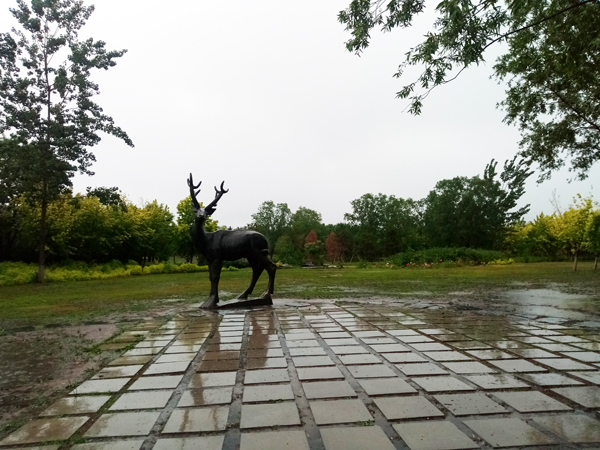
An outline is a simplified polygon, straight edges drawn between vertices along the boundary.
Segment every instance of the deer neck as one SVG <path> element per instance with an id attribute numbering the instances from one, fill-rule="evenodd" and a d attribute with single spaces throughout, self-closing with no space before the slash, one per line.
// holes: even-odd
<path id="1" fill-rule="evenodd" d="M 192 237 L 194 241 L 194 244 L 199 251 L 204 254 L 207 247 L 208 235 L 209 233 L 205 231 L 204 226 L 205 222 L 205 218 L 196 218 L 192 226 Z"/>

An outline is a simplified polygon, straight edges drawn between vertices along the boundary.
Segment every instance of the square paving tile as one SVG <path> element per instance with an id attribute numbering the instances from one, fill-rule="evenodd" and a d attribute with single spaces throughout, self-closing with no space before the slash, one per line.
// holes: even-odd
<path id="1" fill-rule="evenodd" d="M 452 346 L 459 349 L 466 350 L 489 349 L 491 349 L 491 346 L 485 343 L 477 341 L 469 340 L 465 340 L 467 341 L 452 342 Z"/>
<path id="2" fill-rule="evenodd" d="M 319 341 L 315 340 L 301 340 L 299 341 L 287 341 L 287 344 L 288 348 L 309 347 L 320 347 Z M 333 344 L 331 345 L 335 345 L 337 344 Z M 357 343 L 356 340 L 355 343 Z"/>
<path id="3" fill-rule="evenodd" d="M 426 422 L 415 422 L 398 424 L 394 424 L 393 427 L 412 450 L 457 450 L 481 448 L 453 424 L 447 421 L 428 421 Z"/>
<path id="4" fill-rule="evenodd" d="M 186 353 L 192 352 L 196 353 L 197 352 L 201 349 L 202 345 L 200 344 L 195 344 L 193 345 L 172 345 L 165 350 L 165 354 Z"/>
<path id="5" fill-rule="evenodd" d="M 431 363 L 413 363 L 411 364 L 397 364 L 396 367 L 402 371 L 406 375 L 412 376 L 413 375 L 448 375 L 447 371 L 436 365 Z"/>
<path id="6" fill-rule="evenodd" d="M 579 350 L 581 350 L 576 347 L 566 344 L 562 344 L 555 343 L 551 344 L 536 344 L 536 347 L 539 347 L 545 350 L 556 352 L 574 352 Z"/>
<path id="7" fill-rule="evenodd" d="M 333 398 L 340 397 L 356 397 L 357 395 L 350 385 L 345 381 L 327 381 L 323 382 L 319 382 L 301 383 L 306 396 L 309 399 Z"/>
<path id="8" fill-rule="evenodd" d="M 298 368 L 297 370 L 298 376 L 301 381 L 311 380 L 328 379 L 343 379 L 344 377 L 341 371 L 336 367 L 309 367 L 307 368 Z"/>
<path id="9" fill-rule="evenodd" d="M 221 449 L 224 441 L 224 435 L 216 435 L 212 436 L 193 437 L 181 438 L 173 438 L 159 439 L 153 449 L 154 450 L 186 450 L 209 449 Z M 130 449 L 132 450 L 138 450 L 140 446 Z M 106 450 L 121 450 L 120 449 L 111 449 Z"/>
<path id="10" fill-rule="evenodd" d="M 436 361 L 458 361 L 473 360 L 473 358 L 459 352 L 453 351 L 433 351 L 431 352 L 424 352 L 424 355 Z"/>
<path id="11" fill-rule="evenodd" d="M 464 391 L 472 391 L 476 389 L 451 376 L 437 376 L 435 377 L 415 377 L 411 379 L 428 392 L 441 392 Z"/>
<path id="12" fill-rule="evenodd" d="M 495 396 L 520 412 L 567 411 L 571 410 L 571 408 L 564 404 L 538 391 L 522 391 L 518 392 L 497 392 L 493 394 Z"/>
<path id="13" fill-rule="evenodd" d="M 165 433 L 201 432 L 210 431 L 216 431 L 225 430 L 229 411 L 229 406 L 211 406 L 213 407 L 197 408 L 175 409 L 171 415 L 163 431 Z"/>
<path id="14" fill-rule="evenodd" d="M 395 343 L 393 344 L 374 344 L 369 346 L 377 352 L 382 353 L 405 352 L 410 352 L 410 349 L 402 344 Z"/>
<path id="15" fill-rule="evenodd" d="M 510 349 L 510 352 L 515 354 L 523 358 L 556 358 L 556 355 L 545 350 L 532 348 L 527 349 Z"/>
<path id="16" fill-rule="evenodd" d="M 355 378 L 373 378 L 394 377 L 398 376 L 391 369 L 386 366 L 382 364 L 378 364 L 374 365 L 351 365 L 345 366 Z"/>
<path id="17" fill-rule="evenodd" d="M 592 352 L 562 352 L 563 355 L 580 361 L 587 362 L 600 362 L 600 353 Z"/>
<path id="18" fill-rule="evenodd" d="M 600 384 L 600 371 L 586 372 L 588 371 L 578 371 L 576 372 L 568 372 L 570 376 L 571 375 L 580 379 L 582 379 L 594 384 Z"/>
<path id="19" fill-rule="evenodd" d="M 451 351 L 452 349 L 451 347 L 438 343 L 434 342 L 432 343 L 411 343 L 410 346 L 415 349 L 419 351 L 425 352 L 426 351 Z"/>
<path id="20" fill-rule="evenodd" d="M 343 355 L 339 356 L 339 357 L 343 364 L 378 364 L 382 361 L 374 355 L 370 354 L 357 354 L 355 355 Z"/>
<path id="21" fill-rule="evenodd" d="M 335 365 L 331 358 L 327 356 L 301 356 L 297 357 L 292 357 L 293 362 L 296 367 L 310 367 L 327 366 L 331 366 Z"/>
<path id="22" fill-rule="evenodd" d="M 154 375 L 176 373 L 180 373 L 184 372 L 187 368 L 191 362 L 173 362 L 171 363 L 165 363 L 161 364 L 155 363 L 150 365 L 143 375 Z"/>
<path id="23" fill-rule="evenodd" d="M 332 346 L 330 347 L 333 352 L 338 355 L 353 354 L 364 354 L 369 353 L 367 349 L 361 346 L 355 345 L 351 345 L 353 346 Z M 290 351 L 291 353 L 291 348 Z"/>
<path id="24" fill-rule="evenodd" d="M 290 381 L 289 375 L 287 369 L 264 369 L 262 370 L 250 370 L 245 372 L 244 384 L 270 383 L 285 382 Z"/>
<path id="25" fill-rule="evenodd" d="M 373 379 L 363 379 L 359 380 L 359 383 L 369 395 L 404 394 L 416 393 L 417 391 L 413 388 L 405 381 L 397 377 L 395 378 Z"/>
<path id="26" fill-rule="evenodd" d="M 233 388 L 229 386 L 227 387 L 222 387 L 203 389 L 193 389 L 184 391 L 177 406 L 182 407 L 201 406 L 219 404 L 229 404 L 232 400 L 232 394 Z"/>
<path id="27" fill-rule="evenodd" d="M 394 336 L 422 336 L 417 332 L 413 330 L 409 329 L 399 329 L 395 330 L 386 330 L 388 333 Z"/>
<path id="28" fill-rule="evenodd" d="M 107 392 L 112 393 L 117 392 L 126 384 L 131 380 L 128 378 L 117 378 L 111 379 L 88 380 L 84 382 L 71 392 L 70 394 L 79 394 L 100 393 Z"/>
<path id="29" fill-rule="evenodd" d="M 584 384 L 572 378 L 564 375 L 553 373 L 535 373 L 531 374 L 521 374 L 520 377 L 521 378 L 537 385 L 544 386 L 560 386 L 579 385 Z"/>
<path id="30" fill-rule="evenodd" d="M 84 435 L 84 437 L 106 437 L 129 436 L 144 436 L 148 434 L 158 418 L 160 412 L 126 412 L 122 413 L 102 414 Z"/>
<path id="31" fill-rule="evenodd" d="M 324 349 L 320 347 L 305 347 L 303 348 L 290 348 L 289 350 L 291 357 L 298 356 L 318 356 L 327 355 Z"/>
<path id="32" fill-rule="evenodd" d="M 98 411 L 111 397 L 110 395 L 99 395 L 95 396 L 64 397 L 58 400 L 40 414 L 40 416 L 49 416 L 66 415 L 90 413 Z"/>
<path id="33" fill-rule="evenodd" d="M 183 377 L 183 375 L 168 375 L 166 376 L 152 376 L 146 377 L 144 376 L 139 378 L 130 386 L 129 390 L 163 389 L 175 389 Z"/>
<path id="34" fill-rule="evenodd" d="M 414 353 L 387 353 L 382 355 L 389 361 L 395 363 L 417 363 L 428 362 L 428 360 Z"/>
<path id="35" fill-rule="evenodd" d="M 395 336 L 396 338 L 397 339 L 405 343 L 418 343 L 435 342 L 434 340 L 428 337 L 421 335 L 416 334 L 418 335 L 409 335 L 405 336 L 403 335 L 399 335 Z"/>
<path id="36" fill-rule="evenodd" d="M 521 420 L 516 418 L 489 418 L 485 419 L 464 420 L 464 423 L 487 442 L 494 447 L 526 446 L 545 445 L 555 443 L 554 440 Z"/>
<path id="37" fill-rule="evenodd" d="M 67 417 L 63 418 L 53 418 L 35 419 L 27 423 L 0 441 L 0 445 L 23 444 L 67 439 L 88 420 L 88 417 Z"/>
<path id="38" fill-rule="evenodd" d="M 490 360 L 489 363 L 501 369 L 506 372 L 513 373 L 541 372 L 546 372 L 547 370 L 528 361 L 520 359 L 514 360 L 500 360 L 494 361 Z"/>
<path id="39" fill-rule="evenodd" d="M 283 384 L 281 385 L 267 385 L 245 386 L 243 396 L 243 402 L 263 402 L 281 400 L 294 400 L 294 395 L 290 384 Z"/>
<path id="40" fill-rule="evenodd" d="M 287 368 L 287 362 L 286 358 L 282 357 L 275 357 L 273 358 L 248 358 L 247 363 L 247 369 L 253 370 L 251 369 L 276 368 Z"/>
<path id="41" fill-rule="evenodd" d="M 286 430 L 284 431 L 245 432 L 241 434 L 240 450 L 266 450 L 271 448 L 276 449 L 303 450 L 310 450 L 306 436 L 303 430 Z M 210 448 L 219 449 L 222 446 L 215 446 Z M 204 448 L 202 447 L 195 447 L 198 448 Z"/>
<path id="42" fill-rule="evenodd" d="M 240 351 L 224 351 L 216 352 L 212 352 L 206 352 L 202 358 L 203 361 L 212 360 L 220 360 L 233 359 L 238 360 L 240 357 Z M 248 357 L 254 357 L 252 353 L 258 350 L 254 349 L 248 351 Z M 282 353 L 280 349 L 269 349 L 265 351 L 278 352 Z M 258 356 L 265 357 L 268 355 L 262 353 Z M 276 355 L 281 357 L 282 355 Z"/>
<path id="43" fill-rule="evenodd" d="M 514 359 L 518 358 L 515 355 L 495 349 L 491 349 L 487 350 L 472 350 L 465 352 L 470 355 L 483 360 L 506 359 Z"/>
<path id="44" fill-rule="evenodd" d="M 393 344 L 399 345 L 396 340 L 386 337 L 380 337 L 378 338 L 375 337 L 371 338 L 361 338 L 362 341 L 366 344 L 371 345 L 369 346 L 376 345 L 395 345 Z"/>
<path id="45" fill-rule="evenodd" d="M 207 352 L 233 351 L 239 351 L 241 348 L 241 343 L 233 343 L 229 344 L 212 344 L 207 346 Z M 249 346 L 249 348 L 253 348 L 251 347 Z"/>
<path id="46" fill-rule="evenodd" d="M 237 372 L 223 372 L 221 373 L 197 373 L 192 376 L 190 383 L 187 388 L 199 388 L 221 386 L 232 386 L 235 384 Z"/>
<path id="47" fill-rule="evenodd" d="M 434 398 L 456 416 L 492 414 L 509 412 L 508 410 L 482 393 L 466 393 L 464 394 L 455 394 L 435 395 Z"/>
<path id="48" fill-rule="evenodd" d="M 529 385 L 521 381 L 510 375 L 504 374 L 490 374 L 488 375 L 477 375 L 465 376 L 466 379 L 486 390 L 521 388 L 529 387 Z"/>
<path id="49" fill-rule="evenodd" d="M 534 421 L 562 437 L 568 442 L 577 443 L 585 443 L 600 442 L 600 422 L 584 415 L 566 414 L 561 415 L 533 417 Z"/>
<path id="50" fill-rule="evenodd" d="M 184 362 L 188 362 L 192 361 L 195 357 L 197 353 L 176 353 L 174 354 L 168 354 L 160 356 L 155 362 L 159 364 L 163 363 Z"/>
<path id="51" fill-rule="evenodd" d="M 420 396 L 404 396 L 400 397 L 377 397 L 372 399 L 388 420 L 421 418 L 436 417 L 444 417 L 443 413 L 424 397 Z"/>
<path id="52" fill-rule="evenodd" d="M 497 371 L 493 369 L 488 367 L 481 363 L 473 361 L 467 362 L 446 362 L 441 364 L 451 371 L 460 374 L 475 374 L 496 373 Z"/>
<path id="53" fill-rule="evenodd" d="M 70 450 L 139 450 L 145 439 L 136 438 L 138 439 L 116 440 L 111 439 L 110 441 L 102 442 L 94 442 L 78 444 L 74 445 Z M 46 447 L 40 448 L 36 447 L 36 448 L 27 450 L 46 450 Z"/>
<path id="54" fill-rule="evenodd" d="M 199 366 L 197 370 L 199 372 L 219 372 L 234 371 L 238 369 L 240 362 L 239 360 L 210 360 L 206 361 L 202 361 Z"/>
<path id="55" fill-rule="evenodd" d="M 595 368 L 589 365 L 574 361 L 570 359 L 564 358 L 548 358 L 544 359 L 533 359 L 543 365 L 551 367 L 557 370 L 592 370 Z"/>
<path id="56" fill-rule="evenodd" d="M 373 420 L 373 418 L 362 401 L 355 399 L 346 399 L 342 400 L 314 401 L 309 402 L 312 411 L 317 425 L 361 422 Z"/>
<path id="57" fill-rule="evenodd" d="M 395 450 L 394 446 L 379 426 L 367 426 L 363 427 L 335 427 L 321 428 L 320 432 L 325 446 L 325 450 L 362 450 L 366 449 L 389 450 Z"/>
<path id="58" fill-rule="evenodd" d="M 562 396 L 567 398 L 576 403 L 588 408 L 600 408 L 600 388 L 593 386 L 587 386 L 585 387 L 569 387 L 552 389 L 552 391 Z"/>
<path id="59" fill-rule="evenodd" d="M 166 404 L 174 391 L 170 390 L 157 390 L 153 391 L 129 392 L 123 394 L 108 410 L 133 410 L 142 409 L 163 408 Z"/>
<path id="60" fill-rule="evenodd" d="M 131 377 L 139 372 L 143 365 L 130 365 L 128 366 L 124 366 L 106 367 L 101 370 L 95 375 L 90 379 L 105 379 L 112 378 Z"/>
<path id="61" fill-rule="evenodd" d="M 298 410 L 294 402 L 283 402 L 285 403 L 249 405 L 247 404 L 242 405 L 241 420 L 240 427 L 243 429 L 248 428 L 281 426 L 288 425 L 301 425 Z"/>

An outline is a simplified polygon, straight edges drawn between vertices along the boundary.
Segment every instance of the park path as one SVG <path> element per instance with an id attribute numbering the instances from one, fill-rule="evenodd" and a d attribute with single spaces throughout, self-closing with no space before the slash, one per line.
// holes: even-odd
<path id="1" fill-rule="evenodd" d="M 521 315 L 492 315 L 475 311 L 421 310 L 376 303 L 287 303 L 257 310 L 214 313 L 190 310 L 167 322 L 149 320 L 130 329 L 103 346 L 116 349 L 144 339 L 38 416 L 0 442 L 0 450 L 12 449 L 49 450 L 135 450 L 242 449 L 335 450 L 374 449 L 448 450 L 486 448 L 547 448 L 551 449 L 600 448 L 600 333 L 564 318 L 534 318 Z"/>

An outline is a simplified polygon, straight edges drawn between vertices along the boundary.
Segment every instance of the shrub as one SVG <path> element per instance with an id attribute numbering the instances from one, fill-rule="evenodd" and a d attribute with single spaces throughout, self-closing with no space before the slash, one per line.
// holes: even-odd
<path id="1" fill-rule="evenodd" d="M 397 254 L 390 258 L 392 263 L 404 267 L 414 265 L 452 263 L 452 265 L 476 265 L 504 258 L 504 253 L 491 250 L 464 248 L 466 247 L 456 248 L 451 247 L 449 248 L 432 248 L 418 251 L 406 252 Z"/>

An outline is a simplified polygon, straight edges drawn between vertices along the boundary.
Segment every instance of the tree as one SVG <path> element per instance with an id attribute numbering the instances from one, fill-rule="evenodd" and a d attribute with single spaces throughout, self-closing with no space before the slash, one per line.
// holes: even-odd
<path id="1" fill-rule="evenodd" d="M 99 187 L 95 188 L 87 187 L 86 190 L 88 197 L 96 197 L 103 204 L 109 206 L 115 206 L 120 208 L 124 210 L 126 209 L 126 204 L 120 193 L 121 192 L 118 187 Z"/>
<path id="2" fill-rule="evenodd" d="M 304 241 L 308 233 L 314 230 L 318 230 L 322 225 L 322 218 L 321 214 L 314 210 L 300 206 L 296 212 L 292 214 L 290 222 L 290 233 L 293 240 L 296 244 L 298 249 L 302 249 L 305 242 Z"/>
<path id="3" fill-rule="evenodd" d="M 327 256 L 328 260 L 334 263 L 341 259 L 344 249 L 343 245 L 337 236 L 335 232 L 330 232 L 325 241 L 325 249 Z"/>
<path id="4" fill-rule="evenodd" d="M 17 7 L 9 9 L 21 27 L 0 35 L 0 134 L 8 133 L 21 149 L 13 155 L 17 163 L 27 167 L 26 182 L 21 187 L 28 200 L 41 206 L 39 224 L 39 261 L 38 282 L 43 282 L 46 247 L 48 204 L 71 186 L 70 179 L 76 171 L 91 175 L 90 167 L 96 158 L 88 149 L 100 141 L 100 132 L 111 134 L 133 147 L 132 142 L 124 131 L 114 125 L 112 118 L 104 114 L 102 108 L 91 99 L 99 93 L 99 86 L 90 80 L 93 69 L 108 69 L 116 64 L 115 60 L 127 51 L 107 51 L 104 41 L 80 40 L 77 34 L 94 10 L 94 6 L 85 6 L 81 0 L 32 0 L 29 7 L 24 0 L 17 0 Z"/>
<path id="5" fill-rule="evenodd" d="M 598 260 L 600 256 L 600 209 L 592 212 L 589 217 L 588 221 L 586 225 L 585 237 L 586 243 L 586 250 L 590 251 L 595 257 L 594 266 L 594 270 L 596 270 L 598 266 Z"/>
<path id="6" fill-rule="evenodd" d="M 496 171 L 497 163 L 493 160 L 486 166 L 483 177 L 456 177 L 452 179 L 439 181 L 425 200 L 426 208 L 423 219 L 425 233 L 431 246 L 444 247 L 465 247 L 495 249 L 501 246 L 509 226 L 517 223 L 529 210 L 529 205 L 515 210 L 519 198 L 523 195 L 525 181 L 532 173 L 524 162 L 518 162 L 514 159 L 505 162 L 502 174 L 498 177 Z"/>
<path id="7" fill-rule="evenodd" d="M 578 258 L 582 250 L 584 250 L 586 245 L 586 229 L 592 213 L 592 203 L 591 199 L 586 199 L 579 197 L 579 201 L 575 206 L 570 208 L 558 217 L 557 225 L 558 227 L 558 236 L 560 241 L 568 252 L 573 256 L 573 271 L 577 271 Z"/>
<path id="8" fill-rule="evenodd" d="M 597 43 L 600 26 L 600 3 L 596 0 L 533 0 L 529 1 L 471 0 L 442 0 L 436 7 L 437 17 L 430 32 L 426 34 L 424 41 L 408 51 L 395 76 L 400 77 L 408 66 L 423 66 L 418 79 L 405 85 L 396 95 L 401 98 L 410 98 L 410 112 L 418 115 L 421 111 L 423 101 L 435 87 L 448 83 L 468 67 L 484 62 L 485 51 L 496 42 L 508 41 L 508 50 L 494 67 L 497 79 L 509 81 L 506 99 L 502 103 L 507 113 L 505 121 L 518 124 L 523 135 L 521 155 L 529 160 L 537 162 L 543 171 L 542 178 L 548 177 L 551 172 L 564 164 L 563 152 L 572 159 L 572 168 L 583 179 L 592 164 L 600 159 L 600 89 L 598 81 L 600 48 Z M 379 27 L 384 31 L 411 26 L 415 17 L 425 10 L 425 0 L 353 0 L 347 9 L 339 13 L 338 19 L 353 36 L 345 43 L 348 50 L 359 54 L 369 46 L 371 29 Z"/>
<path id="9" fill-rule="evenodd" d="M 269 250 L 271 255 L 273 255 L 274 246 L 278 239 L 288 231 L 290 226 L 291 211 L 286 203 L 282 203 L 276 204 L 272 201 L 264 201 L 259 207 L 257 212 L 251 216 L 253 221 L 247 227 L 261 233 L 267 237 L 270 246 Z"/>
<path id="10" fill-rule="evenodd" d="M 324 251 L 324 246 L 322 242 L 318 240 L 317 233 L 312 229 L 305 239 L 304 249 L 305 259 L 316 265 L 322 265 L 323 261 Z"/>
<path id="11" fill-rule="evenodd" d="M 411 199 L 404 199 L 379 193 L 378 195 L 366 194 L 358 199 L 351 201 L 353 211 L 344 215 L 345 220 L 355 227 L 355 249 L 361 257 L 369 260 L 373 260 L 420 246 L 420 241 L 418 229 L 420 204 Z"/>

